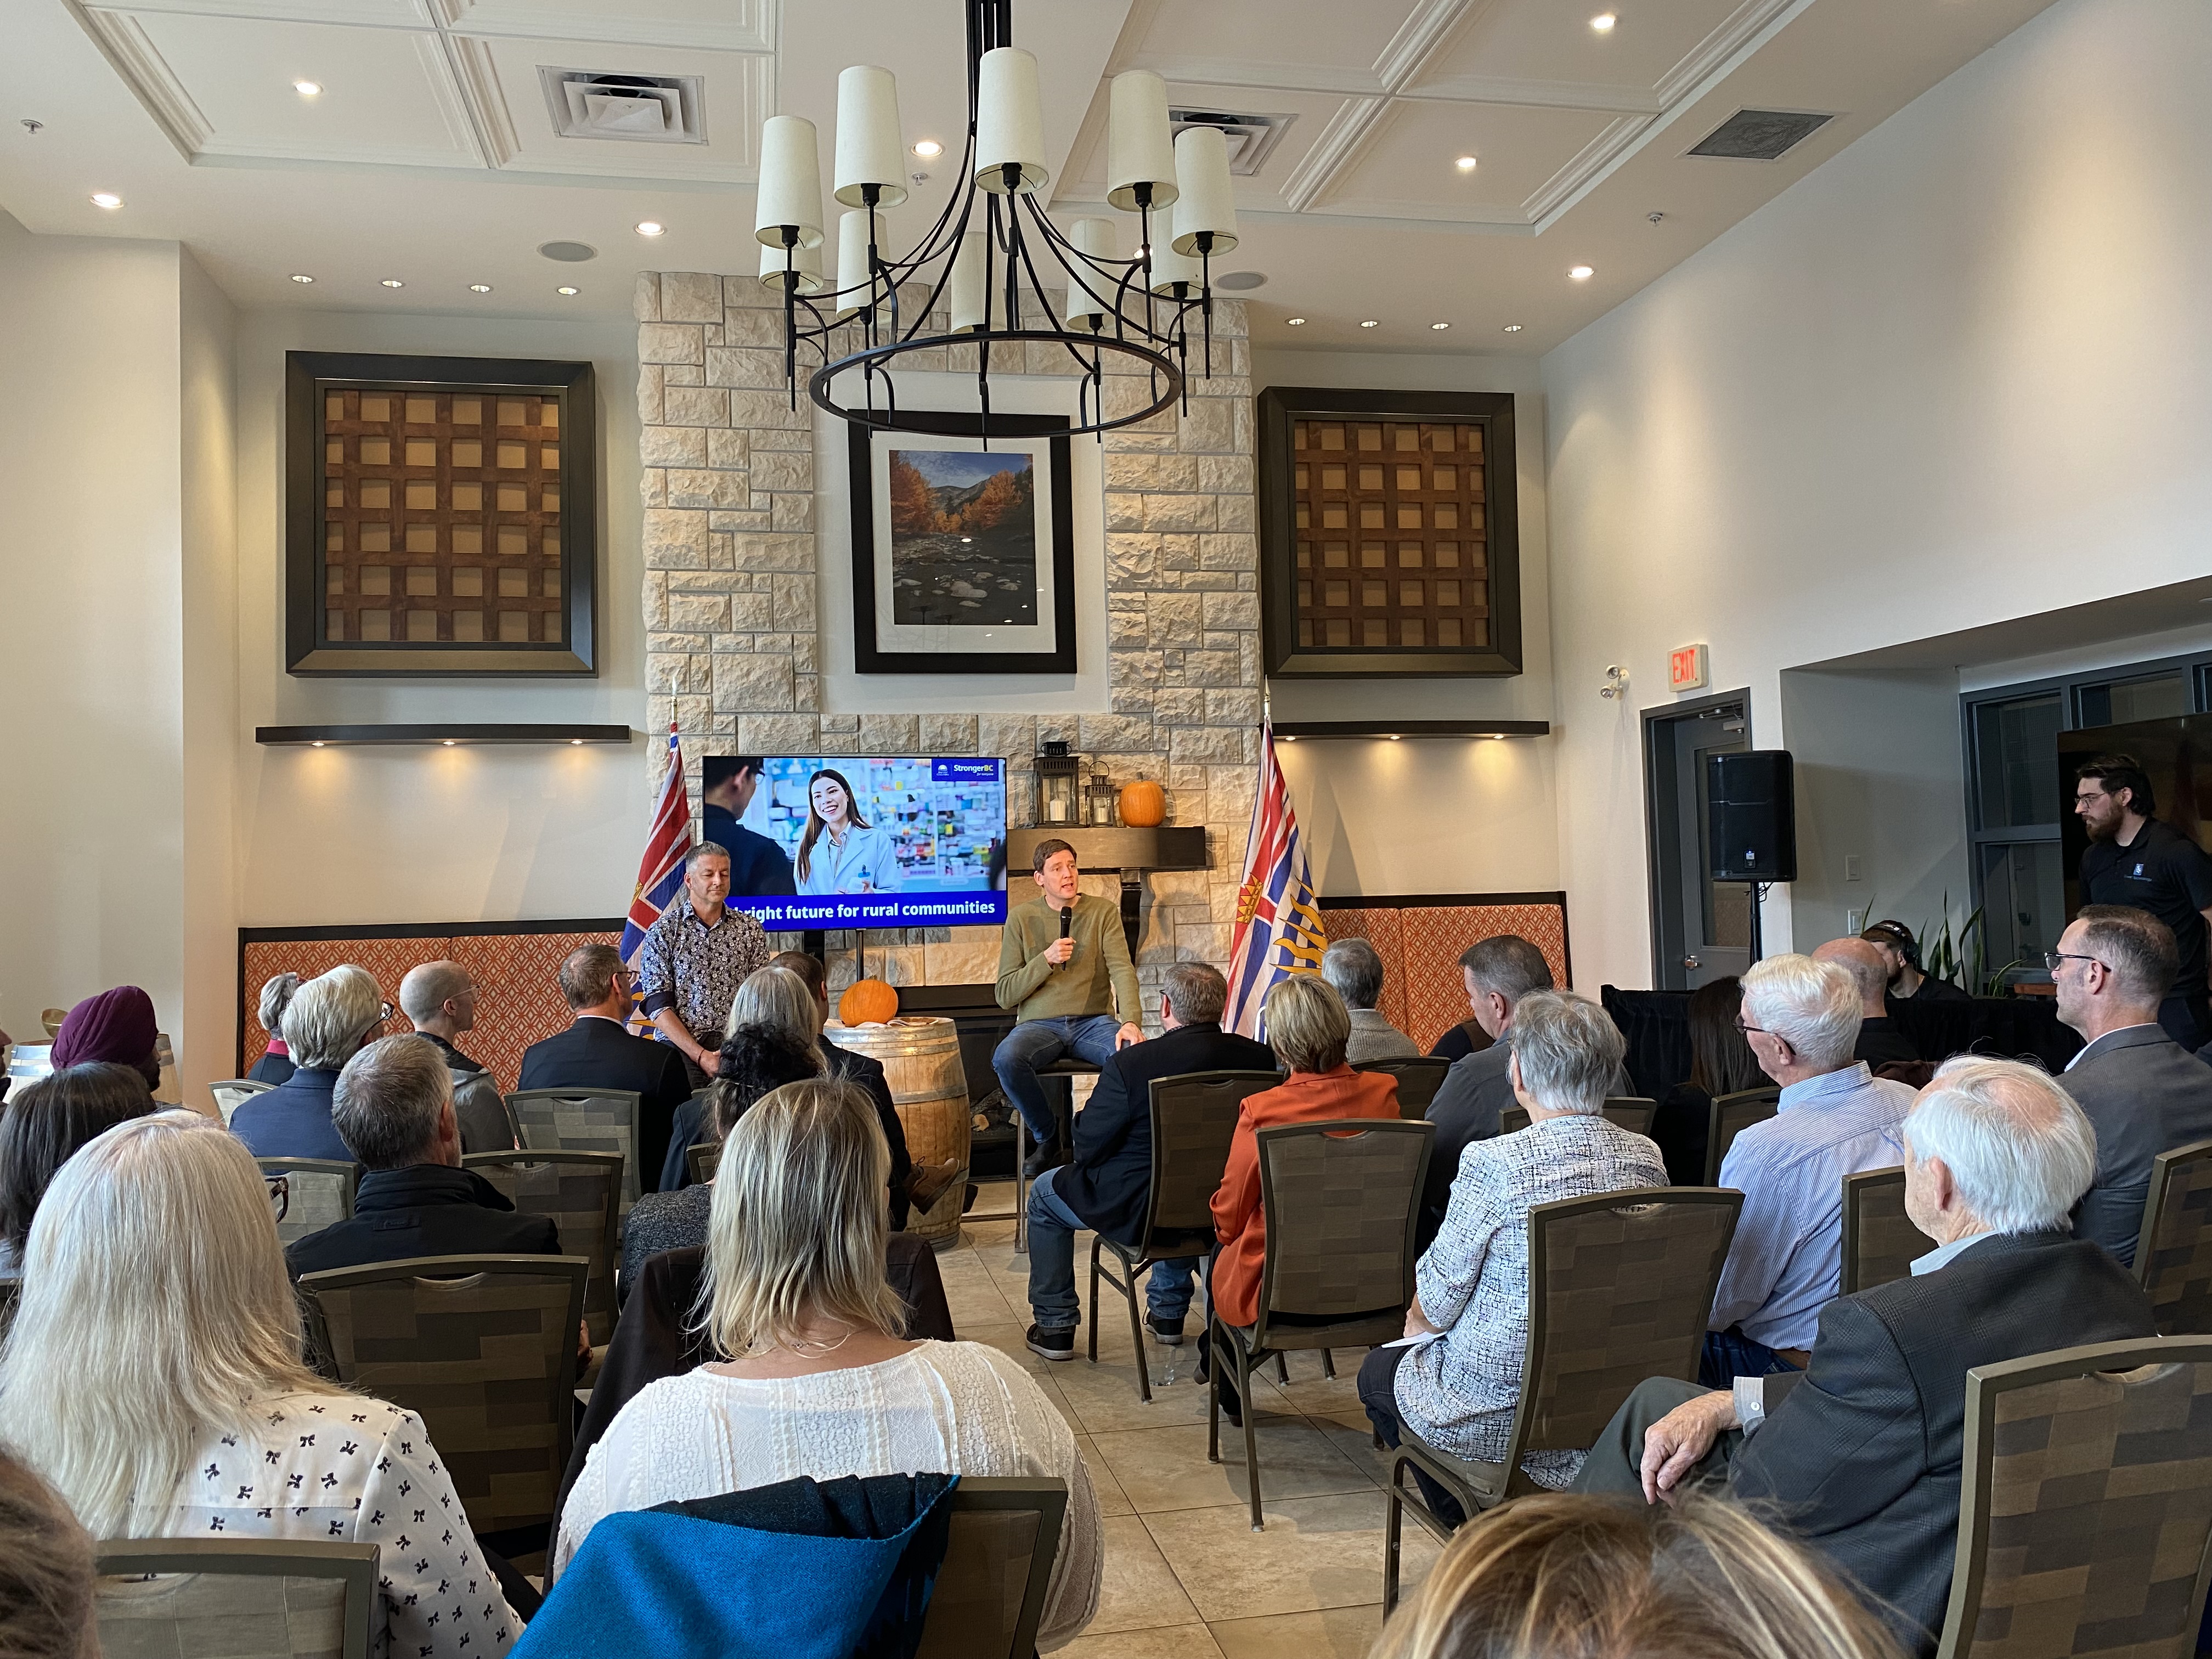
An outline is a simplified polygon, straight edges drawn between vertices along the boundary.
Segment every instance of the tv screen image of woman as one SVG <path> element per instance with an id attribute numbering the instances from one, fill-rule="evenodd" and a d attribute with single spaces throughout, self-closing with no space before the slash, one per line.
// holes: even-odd
<path id="1" fill-rule="evenodd" d="M 872 826 L 854 803 L 852 787 L 844 775 L 833 768 L 816 772 L 807 783 L 808 813 L 794 862 L 799 892 L 810 895 L 900 891 L 902 875 L 890 833 L 881 825 Z"/>

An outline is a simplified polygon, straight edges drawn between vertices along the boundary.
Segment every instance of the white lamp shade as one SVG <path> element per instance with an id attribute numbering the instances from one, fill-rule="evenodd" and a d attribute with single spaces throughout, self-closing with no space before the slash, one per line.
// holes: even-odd
<path id="1" fill-rule="evenodd" d="M 1070 326 L 1097 331 L 1113 314 L 1112 307 L 1120 273 L 1098 271 L 1085 260 L 1076 259 L 1068 262 L 1079 282 L 1072 280 L 1068 291 L 1066 320 Z M 1088 216 L 1076 220 L 1069 226 L 1069 239 L 1078 253 L 1109 262 L 1118 258 L 1118 229 L 1114 221 Z"/>
<path id="2" fill-rule="evenodd" d="M 1211 253 L 1218 255 L 1229 252 L 1237 245 L 1237 229 L 1224 137 L 1217 127 L 1189 126 L 1175 137 L 1174 155 L 1179 191 L 1175 208 L 1175 249 L 1181 253 L 1196 254 L 1200 233 L 1212 233 Z"/>
<path id="3" fill-rule="evenodd" d="M 896 206 L 906 199 L 903 152 L 895 76 L 887 69 L 858 64 L 842 70 L 839 78 L 834 189 L 836 201 L 851 208 L 866 205 L 865 185 L 876 185 L 879 206 Z"/>
<path id="4" fill-rule="evenodd" d="M 1168 118 L 1166 83 L 1158 74 L 1139 69 L 1116 75 L 1110 82 L 1108 201 L 1115 208 L 1129 211 L 1138 210 L 1138 185 L 1151 185 L 1152 208 L 1164 208 L 1177 199 L 1178 181 Z"/>
<path id="5" fill-rule="evenodd" d="M 842 321 L 869 307 L 872 275 L 868 258 L 871 231 L 870 213 L 866 208 L 846 211 L 839 219 L 836 320 Z M 890 255 L 888 223 L 879 210 L 874 216 L 878 252 L 887 258 Z"/>
<path id="6" fill-rule="evenodd" d="M 964 234 L 953 263 L 950 287 L 950 332 L 965 332 L 988 327 L 991 319 L 992 297 L 987 289 L 986 233 Z"/>
<path id="7" fill-rule="evenodd" d="M 796 292 L 807 296 L 821 292 L 825 285 L 822 272 L 819 242 L 811 246 L 800 246 L 787 251 L 780 246 L 762 245 L 759 274 L 761 283 L 780 293 L 783 290 L 788 251 L 791 267 L 799 274 Z"/>
<path id="8" fill-rule="evenodd" d="M 811 121 L 796 116 L 780 115 L 769 118 L 763 125 L 756 216 L 757 237 L 763 243 L 781 246 L 784 227 L 798 227 L 799 246 L 818 249 L 824 238 L 816 128 Z"/>
<path id="9" fill-rule="evenodd" d="M 1169 295 L 1176 283 L 1187 284 L 1189 290 L 1195 291 L 1200 283 L 1201 273 L 1199 259 L 1176 251 L 1175 245 L 1182 210 L 1180 203 L 1164 214 L 1155 214 L 1152 219 L 1153 238 L 1152 246 L 1152 290 L 1156 294 Z"/>
<path id="10" fill-rule="evenodd" d="M 1037 65 L 1034 55 L 1018 47 L 998 47 L 984 53 L 979 64 L 975 180 L 985 190 L 1004 193 L 1007 189 L 1002 168 L 1017 164 L 1021 170 L 1016 191 L 1029 192 L 1042 189 L 1050 178 L 1045 164 Z"/>

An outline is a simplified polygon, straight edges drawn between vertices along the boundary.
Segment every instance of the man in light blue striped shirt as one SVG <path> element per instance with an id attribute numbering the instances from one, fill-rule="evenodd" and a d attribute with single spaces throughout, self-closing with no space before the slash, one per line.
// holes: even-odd
<path id="1" fill-rule="evenodd" d="M 1782 1086 L 1778 1115 L 1741 1132 L 1723 1159 L 1719 1184 L 1744 1191 L 1745 1202 L 1713 1305 L 1699 1378 L 1708 1388 L 1727 1388 L 1735 1376 L 1763 1376 L 1804 1366 L 1822 1309 L 1840 1291 L 1842 1181 L 1848 1174 L 1903 1164 L 1903 1123 L 1915 1097 L 1905 1085 L 1873 1079 L 1867 1064 L 1854 1060 L 1863 1000 L 1850 975 L 1836 964 L 1792 954 L 1767 958 L 1744 975 L 1739 1024 L 1765 1073 Z"/>

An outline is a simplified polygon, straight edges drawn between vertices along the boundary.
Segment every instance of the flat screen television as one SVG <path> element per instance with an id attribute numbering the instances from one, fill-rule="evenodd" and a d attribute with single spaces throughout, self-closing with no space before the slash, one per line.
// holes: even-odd
<path id="1" fill-rule="evenodd" d="M 1006 918 L 1006 783 L 1005 761 L 994 757 L 760 757 L 757 775 L 738 769 L 739 757 L 706 757 L 703 837 L 732 853 L 732 878 L 728 902 L 751 914 L 769 931 L 1003 924 Z M 744 777 L 756 778 L 747 795 Z"/>

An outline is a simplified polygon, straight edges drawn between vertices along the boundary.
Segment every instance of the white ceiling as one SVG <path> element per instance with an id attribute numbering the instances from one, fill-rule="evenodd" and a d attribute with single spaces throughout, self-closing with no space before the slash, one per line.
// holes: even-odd
<path id="1" fill-rule="evenodd" d="M 829 161 L 837 70 L 875 61 L 897 70 L 906 135 L 959 148 L 965 101 L 959 0 L 0 0 L 0 204 L 35 232 L 180 239 L 239 303 L 527 315 L 623 312 L 638 269 L 752 270 L 751 189 L 760 119 L 780 110 L 814 118 Z M 2051 0 L 1019 0 L 1015 37 L 1041 57 L 1054 196 L 1072 209 L 1103 199 L 1106 76 L 1132 66 L 1163 73 L 1176 105 L 1294 118 L 1258 175 L 1237 180 L 1244 242 L 1224 263 L 1269 278 L 1252 294 L 1255 337 L 1271 344 L 1421 350 L 1541 352 L 1621 301 L 2048 4 Z M 696 144 L 580 139 L 555 132 L 539 75 L 544 67 L 699 77 L 707 141 Z M 1682 154 L 1742 106 L 1832 112 L 1836 118 L 1778 162 L 1711 160 Z M 892 222 L 913 234 L 945 200 L 944 162 L 913 161 L 933 176 Z M 551 264 L 535 252 L 550 240 L 584 241 L 601 252 L 588 264 Z M 95 190 L 125 198 L 113 212 L 90 204 Z M 669 227 L 653 241 L 632 228 L 648 218 Z"/>

